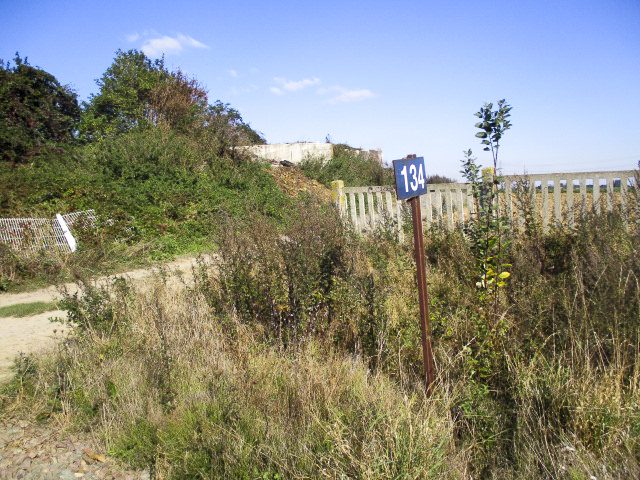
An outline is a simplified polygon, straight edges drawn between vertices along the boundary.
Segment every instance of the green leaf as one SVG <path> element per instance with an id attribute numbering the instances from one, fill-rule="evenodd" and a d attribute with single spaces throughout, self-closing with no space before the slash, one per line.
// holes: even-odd
<path id="1" fill-rule="evenodd" d="M 477 132 L 475 136 L 479 138 L 485 138 L 487 137 L 487 133 L 485 132 Z"/>
<path id="2" fill-rule="evenodd" d="M 510 273 L 505 271 L 501 273 L 500 272 L 499 277 L 501 279 L 506 279 L 510 277 Z"/>

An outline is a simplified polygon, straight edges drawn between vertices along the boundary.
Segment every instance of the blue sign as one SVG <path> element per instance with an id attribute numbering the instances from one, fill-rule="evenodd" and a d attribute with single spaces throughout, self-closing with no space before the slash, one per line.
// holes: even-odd
<path id="1" fill-rule="evenodd" d="M 427 193 L 426 174 L 425 162 L 423 157 L 417 157 L 398 160 L 393 160 L 397 195 L 398 199 L 407 199 L 419 196 Z"/>

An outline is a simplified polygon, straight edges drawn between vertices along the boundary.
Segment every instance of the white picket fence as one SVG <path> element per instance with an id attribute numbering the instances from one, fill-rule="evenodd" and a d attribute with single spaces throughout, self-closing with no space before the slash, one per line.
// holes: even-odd
<path id="1" fill-rule="evenodd" d="M 621 210 L 624 220 L 634 218 L 637 222 L 639 215 L 637 184 L 637 172 L 633 170 L 621 171 L 582 172 L 503 176 L 498 195 L 500 212 L 509 219 L 514 229 L 523 229 L 527 216 L 546 232 L 552 227 L 573 227 L 580 218 L 588 212 L 612 211 L 615 207 Z M 403 240 L 403 223 L 408 215 L 407 202 L 396 200 L 395 190 L 393 186 L 344 187 L 342 181 L 335 181 L 332 185 L 334 199 L 344 217 L 348 218 L 356 231 L 366 233 L 381 227 L 394 229 L 399 239 Z M 420 197 L 423 224 L 427 229 L 433 226 L 449 229 L 463 227 L 476 209 L 470 184 L 463 183 L 428 184 L 428 192 Z"/>
<path id="2" fill-rule="evenodd" d="M 34 252 L 42 249 L 69 252 L 75 251 L 77 245 L 76 240 L 72 233 L 74 226 L 94 226 L 96 219 L 94 210 L 87 211 L 75 212 L 63 215 L 57 214 L 54 219 L 44 218 L 0 218 L 0 243 L 4 243 L 13 249 L 19 251 Z"/>

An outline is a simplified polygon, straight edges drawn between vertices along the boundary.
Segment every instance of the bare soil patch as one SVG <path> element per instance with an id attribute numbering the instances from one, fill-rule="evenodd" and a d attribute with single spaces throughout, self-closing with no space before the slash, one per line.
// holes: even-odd
<path id="1" fill-rule="evenodd" d="M 12 368 L 14 361 L 21 353 L 26 355 L 45 351 L 54 347 L 56 343 L 69 333 L 69 327 L 60 322 L 50 322 L 50 318 L 66 319 L 66 312 L 57 310 L 36 315 L 18 318 L 10 317 L 0 319 L 0 384 L 9 381 L 13 374 Z M 65 286 L 68 292 L 73 293 L 78 290 L 77 284 L 68 283 L 60 287 L 54 286 L 28 292 L 0 294 L 0 307 L 24 303 L 39 302 L 52 302 L 60 299 L 60 288 Z M 195 262 L 195 257 L 185 257 L 160 266 L 136 270 L 116 275 L 127 278 L 135 282 L 158 272 L 161 268 L 168 271 L 178 271 L 189 274 Z M 96 285 L 104 284 L 112 276 L 95 279 Z"/>

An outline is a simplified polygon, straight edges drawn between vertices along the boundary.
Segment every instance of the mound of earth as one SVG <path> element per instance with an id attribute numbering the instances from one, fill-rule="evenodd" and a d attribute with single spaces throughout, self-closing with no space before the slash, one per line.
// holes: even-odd
<path id="1" fill-rule="evenodd" d="M 295 197 L 303 193 L 307 193 L 323 201 L 331 201 L 331 190 L 320 183 L 305 176 L 303 172 L 300 168 L 294 166 L 292 167 L 283 167 L 273 168 L 269 171 L 281 189 L 285 194 L 291 197 Z"/>

